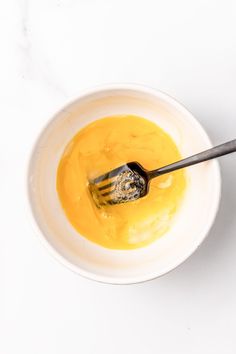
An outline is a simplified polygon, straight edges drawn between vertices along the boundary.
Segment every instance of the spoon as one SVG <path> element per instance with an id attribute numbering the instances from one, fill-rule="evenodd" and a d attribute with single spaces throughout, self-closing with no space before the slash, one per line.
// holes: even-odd
<path id="1" fill-rule="evenodd" d="M 112 170 L 90 181 L 89 182 L 89 188 L 94 200 L 98 206 L 110 204 L 111 205 L 134 201 L 147 195 L 149 190 L 149 184 L 152 179 L 165 174 L 215 158 L 231 153 L 236 152 L 236 139 L 207 150 L 168 165 L 154 170 L 149 171 L 144 168 L 137 162 L 130 162 Z"/>

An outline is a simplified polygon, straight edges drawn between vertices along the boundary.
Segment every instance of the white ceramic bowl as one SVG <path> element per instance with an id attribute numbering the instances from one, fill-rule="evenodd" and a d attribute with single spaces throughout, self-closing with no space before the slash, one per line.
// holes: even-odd
<path id="1" fill-rule="evenodd" d="M 28 172 L 28 192 L 31 214 L 39 236 L 46 246 L 56 258 L 69 268 L 83 276 L 98 281 L 117 284 L 127 284 L 145 281 L 163 275 L 176 267 L 189 257 L 197 248 L 205 238 L 215 218 L 220 198 L 220 175 L 217 161 L 210 161 L 187 169 L 187 191 L 181 208 L 177 213 L 172 227 L 163 237 L 146 247 L 135 250 L 113 250 L 100 247 L 78 234 L 68 221 L 61 207 L 56 190 L 56 173 L 59 160 L 66 145 L 79 129 L 96 119 L 117 114 L 131 114 L 144 117 L 156 123 L 172 136 L 183 156 L 185 157 L 211 147 L 211 143 L 205 131 L 192 115 L 183 106 L 167 95 L 158 91 L 145 87 L 133 85 L 111 85 L 90 91 L 84 94 L 57 113 L 44 129 L 37 140 L 32 152 Z"/>

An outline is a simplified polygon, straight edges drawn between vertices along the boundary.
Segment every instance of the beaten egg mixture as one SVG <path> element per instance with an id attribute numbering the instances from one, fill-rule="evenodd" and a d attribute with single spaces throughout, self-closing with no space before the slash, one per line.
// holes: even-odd
<path id="1" fill-rule="evenodd" d="M 185 170 L 180 170 L 156 178 L 151 181 L 148 195 L 138 200 L 129 203 L 97 207 L 90 193 L 88 181 L 128 162 L 136 161 L 149 170 L 155 169 L 181 159 L 180 152 L 171 137 L 159 127 L 150 121 L 140 117 L 127 115 L 109 117 L 97 120 L 80 130 L 68 144 L 60 160 L 57 173 L 57 190 L 61 204 L 68 219 L 75 229 L 86 238 L 104 247 L 115 249 L 132 249 L 146 246 L 161 236 L 167 231 L 183 197 L 186 185 Z"/>

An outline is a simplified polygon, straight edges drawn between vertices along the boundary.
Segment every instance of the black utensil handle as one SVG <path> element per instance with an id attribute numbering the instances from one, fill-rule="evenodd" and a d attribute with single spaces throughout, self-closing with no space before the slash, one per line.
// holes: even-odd
<path id="1" fill-rule="evenodd" d="M 187 158 L 171 164 L 163 167 L 159 169 L 148 172 L 149 178 L 153 178 L 173 171 L 190 166 L 206 161 L 225 155 L 231 153 L 236 152 L 236 139 L 217 146 Z"/>

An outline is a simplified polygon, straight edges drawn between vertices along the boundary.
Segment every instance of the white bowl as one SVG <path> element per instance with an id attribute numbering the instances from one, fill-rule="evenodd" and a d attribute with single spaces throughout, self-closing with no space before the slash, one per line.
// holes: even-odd
<path id="1" fill-rule="evenodd" d="M 145 87 L 133 85 L 111 85 L 90 91 L 84 94 L 57 113 L 44 129 L 37 140 L 32 152 L 28 172 L 28 192 L 31 214 L 35 224 L 40 238 L 55 257 L 70 269 L 88 278 L 102 282 L 118 284 L 127 284 L 145 281 L 162 275 L 172 270 L 189 257 L 204 240 L 216 216 L 220 198 L 221 180 L 217 161 L 211 161 L 186 169 L 187 177 L 187 186 L 185 198 L 180 209 L 177 213 L 172 227 L 165 235 L 150 245 L 136 250 L 113 250 L 104 248 L 93 243 L 77 233 L 67 219 L 61 207 L 56 190 L 56 175 L 58 163 L 65 147 L 78 130 L 96 119 L 117 114 L 131 114 L 144 117 L 156 123 L 172 136 L 183 156 L 185 157 L 211 147 L 211 143 L 205 131 L 192 115 L 183 106 L 167 95 L 158 91 Z"/>

